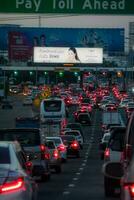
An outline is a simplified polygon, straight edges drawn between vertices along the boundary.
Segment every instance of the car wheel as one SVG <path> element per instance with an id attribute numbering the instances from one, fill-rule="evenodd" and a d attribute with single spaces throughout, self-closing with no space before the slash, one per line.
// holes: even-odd
<path id="1" fill-rule="evenodd" d="M 61 171 L 61 166 L 57 166 L 56 165 L 55 170 L 57 174 L 61 173 L 62 169 Z"/>
<path id="2" fill-rule="evenodd" d="M 112 197 L 114 194 L 114 187 L 110 178 L 104 177 L 104 186 L 105 196 L 108 197 Z"/>

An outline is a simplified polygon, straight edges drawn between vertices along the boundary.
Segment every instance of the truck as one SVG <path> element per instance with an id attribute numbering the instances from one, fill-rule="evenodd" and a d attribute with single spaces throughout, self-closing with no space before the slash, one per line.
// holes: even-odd
<path id="1" fill-rule="evenodd" d="M 46 137 L 53 136 L 59 136 L 61 132 L 61 121 L 59 120 L 49 119 L 47 120 L 43 123 L 40 124 L 40 128 L 42 132 L 43 131 L 44 132 Z"/>
<path id="2" fill-rule="evenodd" d="M 125 126 L 125 124 L 120 113 L 118 111 L 116 112 L 106 112 L 108 111 L 102 113 L 102 130 L 105 130 L 106 129 L 108 125 L 112 125 L 115 126 L 113 125 L 120 126 Z"/>

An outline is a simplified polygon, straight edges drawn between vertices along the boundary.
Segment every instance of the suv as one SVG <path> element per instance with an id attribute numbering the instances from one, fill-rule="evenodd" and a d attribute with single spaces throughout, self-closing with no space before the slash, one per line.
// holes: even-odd
<path id="1" fill-rule="evenodd" d="M 29 154 L 32 158 L 32 161 L 34 165 L 33 172 L 34 176 L 37 177 L 41 177 L 41 179 L 42 181 L 47 180 L 50 178 L 50 172 L 49 161 L 47 157 L 46 155 L 45 157 L 45 138 L 43 134 L 40 130 L 41 129 L 31 128 L 18 128 L 14 129 L 0 129 L 0 141 L 19 141 L 19 142 L 22 146 L 27 154 L 28 156 Z"/>
<path id="2" fill-rule="evenodd" d="M 107 181 L 105 183 L 104 181 L 105 187 L 107 184 L 107 190 L 105 190 L 106 197 L 107 196 L 112 196 L 115 191 L 116 188 L 116 190 L 118 189 L 120 193 L 120 199 L 123 200 L 134 199 L 134 156 L 134 112 L 133 112 L 128 122 L 126 132 L 124 141 L 124 145 L 123 149 L 122 158 L 121 162 L 109 162 L 103 165 L 103 172 L 107 177 Z M 108 179 L 109 180 L 108 178 L 110 178 L 111 181 L 109 183 Z M 108 186 L 109 184 L 109 188 Z"/>
<path id="3" fill-rule="evenodd" d="M 26 200 L 30 200 L 37 199 L 37 192 L 38 188 L 36 183 L 34 181 L 31 176 L 32 168 L 32 164 L 29 160 L 28 162 L 26 156 L 19 143 L 17 142 L 6 142 L 8 141 L 1 142 L 0 140 L 0 200 L 13 200 L 17 199 Z"/>

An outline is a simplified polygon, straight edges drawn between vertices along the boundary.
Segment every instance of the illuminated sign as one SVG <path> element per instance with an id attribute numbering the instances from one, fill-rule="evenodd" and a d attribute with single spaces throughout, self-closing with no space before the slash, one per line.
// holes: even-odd
<path id="1" fill-rule="evenodd" d="M 34 63 L 92 63 L 90 64 L 97 63 L 102 63 L 103 61 L 103 49 L 101 48 L 76 48 L 72 47 L 68 48 L 56 47 L 34 47 L 34 54 L 33 59 L 34 57 Z"/>

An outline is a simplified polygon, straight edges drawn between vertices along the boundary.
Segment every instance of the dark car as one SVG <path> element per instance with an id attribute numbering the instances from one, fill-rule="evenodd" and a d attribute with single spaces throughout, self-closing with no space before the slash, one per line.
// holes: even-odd
<path id="1" fill-rule="evenodd" d="M 46 155 L 46 148 L 44 144 L 45 144 L 45 140 L 43 136 L 43 132 L 42 134 L 39 129 L 33 128 L 10 128 L 8 129 L 0 129 L 0 141 L 18 141 L 26 152 L 27 156 L 30 156 L 34 165 L 33 172 L 34 176 L 36 177 L 40 177 L 42 181 L 48 180 L 50 177 L 50 170 L 48 157 Z"/>
<path id="2" fill-rule="evenodd" d="M 87 125 L 91 125 L 91 117 L 89 113 L 80 113 L 78 116 L 77 121 L 82 124 Z"/>
<path id="3" fill-rule="evenodd" d="M 79 143 L 74 136 L 66 135 L 62 135 L 61 137 L 65 146 L 67 147 L 67 155 L 69 156 L 73 155 L 77 157 L 78 159 L 80 156 L 80 147 Z"/>

